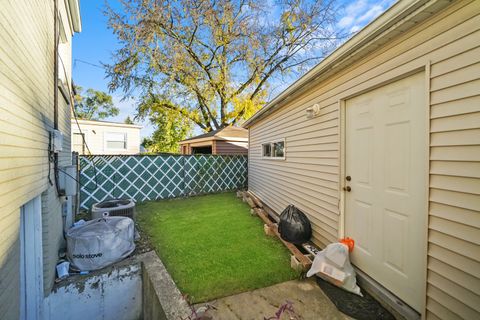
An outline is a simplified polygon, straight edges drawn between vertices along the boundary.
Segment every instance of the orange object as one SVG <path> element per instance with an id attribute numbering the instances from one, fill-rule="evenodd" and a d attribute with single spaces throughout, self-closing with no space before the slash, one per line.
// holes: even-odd
<path id="1" fill-rule="evenodd" d="M 348 248 L 350 253 L 351 252 L 352 252 L 354 248 L 355 242 L 352 238 L 348 237 L 340 239 L 340 243 L 345 244 Z"/>

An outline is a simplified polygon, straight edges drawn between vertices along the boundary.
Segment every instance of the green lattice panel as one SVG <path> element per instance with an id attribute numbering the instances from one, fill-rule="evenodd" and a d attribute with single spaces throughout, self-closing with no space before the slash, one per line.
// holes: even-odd
<path id="1" fill-rule="evenodd" d="M 216 156 L 212 155 L 192 156 L 168 155 L 144 156 L 131 156 L 116 155 L 112 156 L 80 156 L 81 207 L 88 210 L 93 203 L 115 198 L 132 198 L 139 201 L 170 198 L 233 190 L 245 187 L 247 182 L 247 158 L 243 156 Z"/>

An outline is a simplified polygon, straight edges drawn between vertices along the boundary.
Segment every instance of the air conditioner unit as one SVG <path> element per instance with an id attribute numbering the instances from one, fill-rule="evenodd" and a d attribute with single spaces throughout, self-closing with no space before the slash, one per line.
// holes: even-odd
<path id="1" fill-rule="evenodd" d="M 96 219 L 101 218 L 107 216 L 124 216 L 133 219 L 135 218 L 135 203 L 133 199 L 113 199 L 97 203 L 92 205 L 91 213 L 92 219 Z"/>

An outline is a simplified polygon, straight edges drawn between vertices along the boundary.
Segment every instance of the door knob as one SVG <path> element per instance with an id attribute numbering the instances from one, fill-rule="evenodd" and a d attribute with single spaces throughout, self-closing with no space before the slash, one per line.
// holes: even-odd
<path id="1" fill-rule="evenodd" d="M 351 176 L 347 176 L 344 178 L 348 181 L 351 181 Z"/>
<path id="2" fill-rule="evenodd" d="M 342 189 L 345 191 L 350 192 L 351 191 L 351 187 L 349 186 L 347 186 Z"/>

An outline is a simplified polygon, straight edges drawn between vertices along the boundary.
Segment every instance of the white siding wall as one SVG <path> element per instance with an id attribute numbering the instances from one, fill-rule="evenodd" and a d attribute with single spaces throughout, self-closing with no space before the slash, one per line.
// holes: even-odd
<path id="1" fill-rule="evenodd" d="M 136 154 L 140 153 L 140 128 L 120 124 L 111 124 L 104 122 L 98 122 L 96 125 L 89 121 L 79 121 L 82 133 L 84 133 L 86 142 L 92 154 Z M 106 148 L 105 139 L 105 135 L 108 133 L 125 133 L 127 136 L 127 150 L 114 150 Z M 78 126 L 74 120 L 72 120 L 72 133 L 80 133 Z M 88 150 L 86 150 L 86 154 L 88 154 Z"/>
<path id="2" fill-rule="evenodd" d="M 480 319 L 480 1 L 458 1 L 432 18 L 393 39 L 369 55 L 287 103 L 284 107 L 256 123 L 250 129 L 249 174 L 249 188 L 279 214 L 290 202 L 305 211 L 312 221 L 314 242 L 323 247 L 339 237 L 340 193 L 339 185 L 340 161 L 340 100 L 398 77 L 431 64 L 430 85 L 430 191 L 427 301 L 426 312 L 429 318 L 453 319 L 458 318 Z M 261 143 L 286 138 L 286 161 L 261 159 Z M 305 109 L 317 102 L 322 106 L 322 116 L 306 121 Z"/>
<path id="3" fill-rule="evenodd" d="M 19 303 L 19 237 L 20 207 L 28 201 L 42 193 L 45 292 L 49 291 L 53 284 L 58 251 L 63 242 L 62 227 L 61 205 L 54 189 L 48 185 L 48 132 L 53 128 L 54 96 L 54 38 L 53 1 L 2 1 L 0 5 L 0 319 L 18 319 Z M 59 128 L 65 135 L 63 150 L 59 157 L 60 165 L 70 164 L 70 110 L 59 92 Z M 65 50 L 65 60 L 70 60 L 70 44 Z M 59 1 L 61 13 L 65 15 L 64 1 Z M 68 40 L 71 27 L 67 24 Z M 67 74 L 71 74 L 67 64 Z"/>

